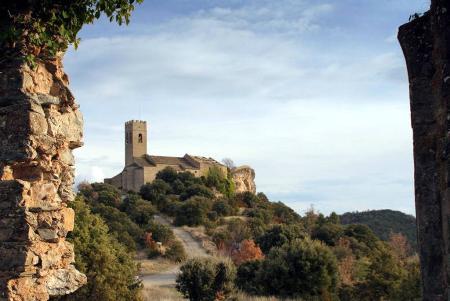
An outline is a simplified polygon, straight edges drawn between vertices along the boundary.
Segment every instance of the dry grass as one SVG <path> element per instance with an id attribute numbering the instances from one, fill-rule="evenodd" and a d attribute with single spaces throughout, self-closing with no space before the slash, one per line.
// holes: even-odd
<path id="1" fill-rule="evenodd" d="M 187 300 L 182 297 L 182 295 L 177 292 L 175 288 L 171 287 L 152 287 L 148 288 L 144 288 L 142 292 L 142 296 L 144 301 L 183 301 Z"/>
<path id="2" fill-rule="evenodd" d="M 206 251 L 208 254 L 212 255 L 217 254 L 217 249 L 216 245 L 212 242 L 211 238 L 206 234 L 205 227 L 203 226 L 193 227 L 183 226 L 182 228 L 192 236 L 195 240 L 199 242 Z"/>
<path id="3" fill-rule="evenodd" d="M 165 271 L 174 266 L 173 262 L 170 261 L 166 259 L 158 258 L 156 259 L 141 259 L 137 261 L 139 263 L 140 267 L 140 274 L 143 275 L 148 275 L 160 273 Z"/>
<path id="4" fill-rule="evenodd" d="M 236 298 L 239 301 L 305 301 L 301 299 L 282 299 L 275 297 L 271 297 L 251 296 L 246 294 L 242 292 L 238 292 L 240 293 L 237 293 Z"/>

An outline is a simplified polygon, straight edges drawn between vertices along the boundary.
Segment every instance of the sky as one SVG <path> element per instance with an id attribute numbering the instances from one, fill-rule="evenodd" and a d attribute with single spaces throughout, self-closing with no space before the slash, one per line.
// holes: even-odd
<path id="1" fill-rule="evenodd" d="M 186 153 L 211 157 L 220 160 L 230 158 L 238 165 L 248 164 L 255 169 L 257 190 L 266 194 L 273 201 L 282 201 L 301 214 L 311 206 L 324 214 L 375 209 L 392 209 L 414 214 L 412 136 L 410 121 L 407 73 L 401 50 L 396 38 L 398 26 L 406 22 L 412 13 L 426 11 L 429 5 L 427 0 L 254 0 L 145 0 L 134 12 L 129 26 L 119 26 L 102 19 L 82 29 L 79 49 L 69 49 L 64 59 L 65 69 L 69 75 L 71 87 L 84 115 L 85 127 L 84 147 L 76 150 L 76 181 L 101 181 L 120 172 L 124 164 L 124 122 L 133 119 L 146 120 L 149 126 L 148 150 L 151 155 L 182 156 Z"/>

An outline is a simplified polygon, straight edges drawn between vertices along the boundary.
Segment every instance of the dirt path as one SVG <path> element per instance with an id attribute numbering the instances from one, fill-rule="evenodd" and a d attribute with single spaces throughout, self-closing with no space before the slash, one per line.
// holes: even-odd
<path id="1" fill-rule="evenodd" d="M 171 225 L 168 221 L 159 215 L 155 215 L 154 220 L 159 223 L 169 226 L 173 231 L 177 239 L 181 241 L 189 258 L 198 257 L 205 257 L 210 256 L 205 250 L 200 243 L 193 238 L 190 233 L 189 233 L 180 227 L 175 227 Z M 168 269 L 159 273 L 148 275 L 142 275 L 141 278 L 143 282 L 144 288 L 159 287 L 175 287 L 175 280 L 180 268 L 181 264 L 174 264 Z"/>

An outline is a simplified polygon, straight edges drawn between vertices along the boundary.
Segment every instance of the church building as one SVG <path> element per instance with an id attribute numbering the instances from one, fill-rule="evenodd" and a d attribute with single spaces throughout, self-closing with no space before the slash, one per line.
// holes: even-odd
<path id="1" fill-rule="evenodd" d="M 197 177 L 206 176 L 211 167 L 218 167 L 226 175 L 227 171 L 227 167 L 214 159 L 186 154 L 182 157 L 175 157 L 147 155 L 147 126 L 146 121 L 131 120 L 125 123 L 125 166 L 122 172 L 111 178 L 103 180 L 107 183 L 115 186 L 122 190 L 127 191 L 131 190 L 136 192 L 140 190 L 141 186 L 154 180 L 157 173 L 167 167 L 170 167 L 179 172 L 188 171 Z"/>

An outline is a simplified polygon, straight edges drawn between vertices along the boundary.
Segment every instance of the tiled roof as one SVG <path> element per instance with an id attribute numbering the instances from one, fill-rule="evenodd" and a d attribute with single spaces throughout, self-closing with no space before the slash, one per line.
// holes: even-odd
<path id="1" fill-rule="evenodd" d="M 182 169 L 199 169 L 200 165 L 200 162 L 218 165 L 222 165 L 222 164 L 211 158 L 202 157 L 198 156 L 191 156 L 186 154 L 184 157 L 157 156 L 151 155 L 145 155 L 141 157 L 134 157 L 134 162 L 132 163 L 142 167 L 147 167 L 154 166 L 162 164 L 163 165 L 170 165 L 179 167 Z"/>

